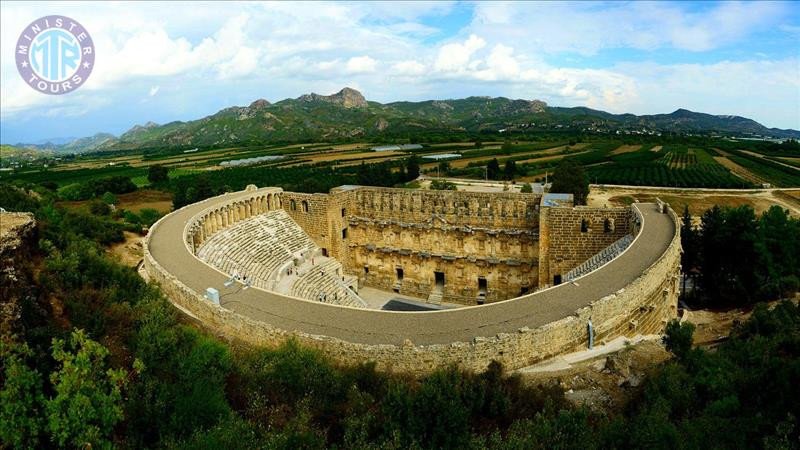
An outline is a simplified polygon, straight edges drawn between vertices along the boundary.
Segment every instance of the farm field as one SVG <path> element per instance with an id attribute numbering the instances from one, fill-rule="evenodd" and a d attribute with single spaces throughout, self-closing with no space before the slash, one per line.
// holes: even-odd
<path id="1" fill-rule="evenodd" d="M 162 213 L 169 213 L 172 209 L 172 195 L 167 192 L 151 189 L 140 189 L 134 192 L 116 195 L 117 199 L 116 207 L 138 213 L 143 209 L 154 209 Z M 76 209 L 86 207 L 90 201 L 64 201 L 58 202 L 58 205 L 70 209 Z"/>
<path id="2" fill-rule="evenodd" d="M 530 161 L 534 161 L 541 158 L 549 157 L 549 160 L 562 158 L 571 152 L 577 152 L 589 144 L 579 143 L 572 146 L 562 145 L 558 146 L 515 153 L 508 155 L 500 151 L 494 153 L 471 157 L 471 154 L 477 152 L 486 153 L 484 148 L 463 154 L 468 157 L 449 161 L 450 166 L 454 168 L 463 168 L 478 165 L 484 165 L 496 157 L 501 164 L 507 160 L 512 159 L 518 163 L 522 163 Z M 438 162 L 420 164 L 423 169 L 428 169 L 435 168 Z"/>
<path id="3" fill-rule="evenodd" d="M 169 168 L 171 179 L 222 169 L 221 162 L 270 155 L 285 155 L 287 159 L 261 163 L 258 167 L 297 167 L 304 166 L 329 167 L 349 170 L 364 163 L 379 163 L 399 161 L 414 155 L 450 152 L 462 154 L 462 158 L 450 160 L 448 176 L 477 179 L 485 177 L 484 167 L 495 157 L 502 166 L 508 161 L 516 162 L 516 181 L 541 181 L 566 157 L 583 166 L 591 183 L 694 188 L 749 188 L 770 185 L 774 187 L 800 187 L 800 158 L 767 156 L 748 150 L 736 150 L 737 146 L 728 143 L 712 146 L 645 142 L 633 143 L 610 139 L 589 142 L 561 140 L 530 141 L 452 142 L 424 144 L 422 149 L 377 152 L 369 150 L 375 143 L 361 142 L 343 144 L 315 143 L 201 150 L 189 153 L 147 151 L 117 155 L 84 155 L 68 161 L 56 162 L 44 169 L 31 168 L 0 175 L 0 181 L 11 180 L 28 183 L 56 182 L 60 187 L 97 178 L 116 176 L 129 177 L 140 188 L 148 185 L 147 174 L 150 165 L 161 164 Z M 435 172 L 439 162 L 420 160 L 422 172 Z"/>
<path id="4" fill-rule="evenodd" d="M 740 177 L 749 182 L 759 185 L 767 182 L 767 181 L 751 172 L 744 167 L 736 163 L 729 158 L 730 154 L 721 150 L 715 150 L 721 155 L 714 157 L 715 161 L 727 168 L 735 175 Z"/>
<path id="5" fill-rule="evenodd" d="M 591 182 L 602 184 L 650 185 L 655 186 L 741 188 L 752 187 L 752 183 L 736 176 L 727 168 L 714 159 L 712 150 L 693 148 L 681 145 L 666 145 L 658 152 L 644 150 L 609 156 L 610 163 L 590 166 L 587 170 Z"/>
<path id="6" fill-rule="evenodd" d="M 733 207 L 747 205 L 752 206 L 758 215 L 775 205 L 789 210 L 791 215 L 800 218 L 800 190 L 790 191 L 768 189 L 750 190 L 743 192 L 720 190 L 664 189 L 639 189 L 626 187 L 598 186 L 592 186 L 589 194 L 588 205 L 597 207 L 608 206 L 621 206 L 630 204 L 637 200 L 641 202 L 652 201 L 657 197 L 670 204 L 675 211 L 682 214 L 684 206 L 688 206 L 691 214 L 697 219 L 706 210 L 716 205 Z"/>

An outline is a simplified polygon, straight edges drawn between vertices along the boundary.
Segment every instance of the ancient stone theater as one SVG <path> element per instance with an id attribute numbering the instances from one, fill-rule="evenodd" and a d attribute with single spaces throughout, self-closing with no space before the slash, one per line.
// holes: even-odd
<path id="1" fill-rule="evenodd" d="M 174 211 L 152 226 L 145 243 L 144 275 L 159 283 L 173 304 L 188 316 L 222 336 L 256 345 L 276 345 L 290 338 L 319 349 L 333 359 L 346 364 L 374 361 L 379 369 L 420 374 L 450 364 L 481 371 L 494 359 L 515 370 L 559 354 L 574 351 L 617 337 L 659 333 L 676 314 L 680 252 L 679 225 L 674 211 L 661 201 L 603 208 L 573 206 L 571 195 L 416 190 L 350 186 L 336 187 L 326 194 L 307 194 L 250 186 L 246 190 L 222 195 Z"/>

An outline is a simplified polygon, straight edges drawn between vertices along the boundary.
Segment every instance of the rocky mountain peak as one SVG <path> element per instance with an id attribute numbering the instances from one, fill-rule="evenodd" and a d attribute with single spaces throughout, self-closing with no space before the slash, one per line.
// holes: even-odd
<path id="1" fill-rule="evenodd" d="M 346 108 L 361 107 L 367 107 L 367 102 L 363 95 L 358 91 L 348 87 L 346 87 L 335 94 L 326 96 L 317 94 L 316 93 L 306 94 L 298 98 L 298 100 L 306 102 L 313 102 L 317 101 L 326 102 L 339 105 Z"/>
<path id="2" fill-rule="evenodd" d="M 539 113 L 545 112 L 545 111 L 547 107 L 547 103 L 543 101 L 534 99 L 535 100 L 532 100 L 528 101 L 528 103 L 532 112 Z"/>
<path id="3" fill-rule="evenodd" d="M 253 101 L 249 106 L 249 108 L 253 109 L 257 109 L 264 108 L 270 106 L 270 102 L 264 99 L 260 99 Z"/>

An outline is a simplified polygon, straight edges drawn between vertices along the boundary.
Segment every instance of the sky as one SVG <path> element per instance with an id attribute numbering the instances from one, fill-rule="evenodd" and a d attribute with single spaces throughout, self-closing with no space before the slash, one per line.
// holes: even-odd
<path id="1" fill-rule="evenodd" d="M 229 106 L 248 104 L 261 97 L 273 102 L 307 93 L 332 94 L 346 86 L 360 90 L 368 100 L 383 102 L 457 98 L 480 95 L 542 100 L 553 106 L 587 106 L 615 113 L 656 114 L 682 108 L 713 114 L 747 116 L 769 127 L 800 129 L 800 8 L 790 2 L 508 2 L 339 2 L 289 3 L 95 2 L 79 3 L 15 2 L 2 0 L 0 8 L 0 143 L 36 142 L 57 137 L 82 137 L 105 131 L 118 135 L 139 123 L 197 119 Z M 29 23 L 45 15 L 64 15 L 79 21 L 92 36 L 96 49 L 95 68 L 86 83 L 71 93 L 56 96 L 40 94 L 23 82 L 14 64 L 16 39 Z"/>

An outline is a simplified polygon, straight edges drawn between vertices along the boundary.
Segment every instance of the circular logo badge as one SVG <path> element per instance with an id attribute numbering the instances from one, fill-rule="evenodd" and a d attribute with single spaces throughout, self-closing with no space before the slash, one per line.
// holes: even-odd
<path id="1" fill-rule="evenodd" d="M 55 15 L 39 18 L 23 30 L 17 42 L 15 53 L 16 66 L 24 81 L 30 86 L 41 93 L 53 95 L 66 94 L 80 87 L 88 78 L 94 66 L 95 51 L 92 39 L 84 27 L 69 17 Z"/>

